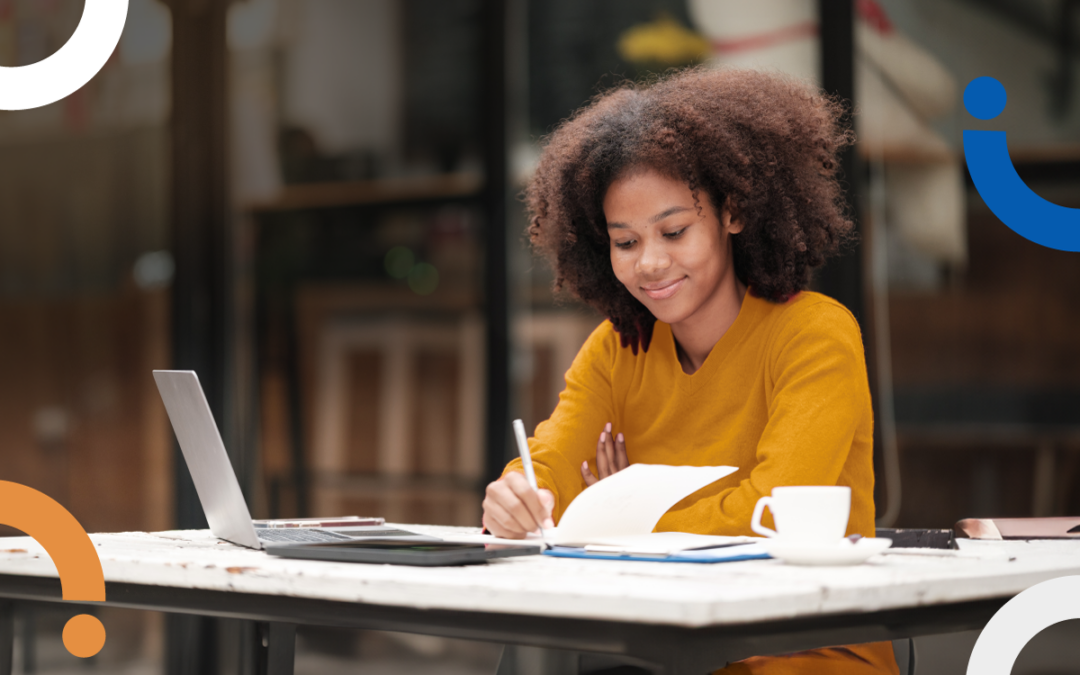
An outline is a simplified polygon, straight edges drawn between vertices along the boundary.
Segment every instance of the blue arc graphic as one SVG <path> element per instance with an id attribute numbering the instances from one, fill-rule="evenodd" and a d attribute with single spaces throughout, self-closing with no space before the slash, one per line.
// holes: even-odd
<path id="1" fill-rule="evenodd" d="M 1005 131 L 963 130 L 963 140 L 966 163 L 976 189 L 991 211 L 1014 232 L 1035 243 L 1058 250 L 1080 252 L 1080 209 L 1065 207 L 1049 202 L 1032 191 L 1019 176 L 1009 155 Z M 969 113 L 981 119 L 993 119 L 1004 107 L 1004 88 L 994 78 L 980 77 L 969 83 L 964 95 L 964 104 Z"/>

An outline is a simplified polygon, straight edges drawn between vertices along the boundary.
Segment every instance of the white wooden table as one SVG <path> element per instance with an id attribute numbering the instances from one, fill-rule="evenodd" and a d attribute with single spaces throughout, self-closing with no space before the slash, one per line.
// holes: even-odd
<path id="1" fill-rule="evenodd" d="M 621 655 L 661 666 L 665 673 L 702 673 L 747 656 L 979 628 L 1012 596 L 1043 580 L 1080 573 L 1080 547 L 1076 542 L 997 545 L 982 557 L 966 552 L 949 556 L 880 555 L 861 566 L 826 568 L 793 567 L 771 560 L 707 565 L 577 560 L 535 556 L 493 561 L 485 565 L 441 568 L 348 564 L 278 558 L 219 541 L 207 531 L 91 534 L 103 564 L 108 605 L 258 621 L 266 646 L 260 662 L 264 673 L 291 673 L 295 625 L 308 624 L 410 632 Z M 10 652 L 12 602 L 61 600 L 54 566 L 33 538 L 0 538 L 0 604 L 7 616 L 0 616 L 0 655 Z M 435 534 L 476 530 L 415 526 Z M 0 659 L 0 675 L 10 674 L 10 656 Z"/>

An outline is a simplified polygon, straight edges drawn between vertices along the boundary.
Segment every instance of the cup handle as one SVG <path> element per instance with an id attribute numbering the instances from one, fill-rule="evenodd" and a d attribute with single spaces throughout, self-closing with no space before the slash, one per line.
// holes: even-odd
<path id="1" fill-rule="evenodd" d="M 777 537 L 777 532 L 762 525 L 760 521 L 766 506 L 771 506 L 772 500 L 771 496 L 764 496 L 759 499 L 755 507 L 750 524 L 752 530 L 757 533 L 766 537 Z"/>

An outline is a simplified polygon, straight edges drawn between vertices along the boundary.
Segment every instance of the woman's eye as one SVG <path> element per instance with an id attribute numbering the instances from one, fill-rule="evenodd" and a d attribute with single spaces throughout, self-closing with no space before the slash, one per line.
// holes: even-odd
<path id="1" fill-rule="evenodd" d="M 665 233 L 663 236 L 670 239 L 676 239 L 680 236 L 685 232 L 686 228 L 681 229 L 673 232 Z"/>
<path id="2" fill-rule="evenodd" d="M 621 249 L 629 249 L 635 241 L 630 239 L 630 241 L 618 242 L 614 242 L 614 247 Z"/>

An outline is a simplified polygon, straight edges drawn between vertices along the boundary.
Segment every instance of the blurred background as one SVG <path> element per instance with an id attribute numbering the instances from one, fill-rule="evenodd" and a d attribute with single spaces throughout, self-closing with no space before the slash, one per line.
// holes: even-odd
<path id="1" fill-rule="evenodd" d="M 1012 233 L 988 211 L 966 177 L 961 142 L 963 128 L 1006 130 L 1017 171 L 1037 193 L 1062 205 L 1080 207 L 1079 2 L 1068 0 L 132 0 L 122 41 L 104 70 L 81 90 L 52 106 L 0 115 L 0 478 L 33 486 L 63 503 L 90 532 L 206 527 L 149 371 L 168 367 L 197 369 L 255 518 L 358 514 L 402 522 L 478 525 L 482 489 L 512 454 L 508 421 L 521 416 L 530 430 L 552 411 L 572 357 L 601 317 L 551 290 L 552 272 L 527 250 L 519 193 L 535 162 L 541 137 L 606 86 L 693 64 L 765 66 L 801 76 L 854 103 L 858 145 L 843 160 L 849 196 L 859 220 L 860 245 L 819 273 L 814 287 L 845 302 L 863 325 L 876 409 L 877 504 L 881 527 L 948 528 L 964 517 L 1080 514 L 1080 266 L 1075 255 L 1043 248 Z M 15 672 L 237 673 L 239 625 L 111 609 L 104 652 L 84 665 L 60 647 L 64 614 L 46 605 L 21 608 Z M 500 646 L 423 637 L 310 629 L 300 634 L 297 673 L 493 673 Z M 78 26 L 84 0 L 0 0 L 0 67 L 33 64 L 57 50 Z M 967 116 L 960 101 L 965 83 L 983 74 L 998 78 L 1010 94 L 1004 114 L 988 123 Z M 963 673 L 974 635 L 927 640 L 919 673 Z M 1013 672 L 1064 673 L 1053 657 L 1077 627 L 1064 624 L 1032 641 Z"/>

